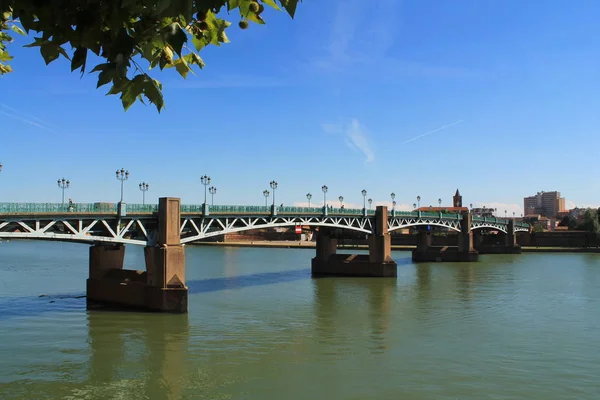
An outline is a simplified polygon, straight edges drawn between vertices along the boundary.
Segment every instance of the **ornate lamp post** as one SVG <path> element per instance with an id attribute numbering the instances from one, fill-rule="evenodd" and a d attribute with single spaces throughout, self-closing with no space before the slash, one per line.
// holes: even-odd
<path id="1" fill-rule="evenodd" d="M 124 181 L 128 180 L 129 176 L 129 172 L 123 168 L 120 168 L 122 169 L 116 171 L 116 178 L 121 181 L 121 195 L 120 200 L 121 204 L 123 202 L 124 190 Z"/>
<path id="2" fill-rule="evenodd" d="M 311 195 L 311 193 L 307 193 L 306 196 L 306 197 L 308 200 L 308 208 L 312 207 L 311 206 L 312 193 Z"/>
<path id="3" fill-rule="evenodd" d="M 441 203 L 442 201 L 440 197 L 438 200 L 438 204 L 440 208 L 441 207 Z"/>
<path id="4" fill-rule="evenodd" d="M 361 193 L 363 197 L 363 209 L 366 209 L 366 198 L 367 192 L 364 188 L 361 192 Z"/>
<path id="5" fill-rule="evenodd" d="M 213 186 L 212 186 L 208 189 L 211 196 L 211 205 L 214 205 L 214 195 L 216 194 L 217 190 L 217 188 Z"/>
<path id="6" fill-rule="evenodd" d="M 505 219 L 507 216 L 507 210 L 503 210 L 505 211 Z"/>
<path id="7" fill-rule="evenodd" d="M 0 161 L 0 173 L 2 171 L 2 167 L 3 167 L 2 163 Z"/>
<path id="8" fill-rule="evenodd" d="M 369 204 L 369 210 L 373 209 L 372 208 L 372 203 L 374 201 L 370 198 L 367 200 Z"/>
<path id="9" fill-rule="evenodd" d="M 275 204 L 275 192 L 278 186 L 278 182 L 277 182 L 273 180 L 270 183 L 270 187 L 272 188 L 273 192 L 273 207 Z"/>
<path id="10" fill-rule="evenodd" d="M 263 193 L 263 194 L 265 198 L 265 207 L 268 207 L 268 197 L 270 196 L 270 192 L 268 190 L 264 190 Z"/>
<path id="11" fill-rule="evenodd" d="M 413 209 L 416 209 L 417 208 L 417 204 L 415 203 L 413 203 Z"/>
<path id="12" fill-rule="evenodd" d="M 393 211 L 395 211 L 395 207 L 397 203 L 395 200 L 392 202 L 393 207 Z"/>
<path id="13" fill-rule="evenodd" d="M 65 189 L 69 188 L 70 186 L 70 182 L 69 180 L 65 180 L 64 176 L 62 179 L 58 179 L 58 187 L 62 189 L 62 203 L 61 203 L 63 210 L 64 208 L 65 196 Z"/>
<path id="14" fill-rule="evenodd" d="M 328 190 L 328 188 L 325 184 L 324 186 L 323 184 L 322 189 L 324 197 L 324 207 L 328 206 L 327 205 L 326 200 L 326 194 Z"/>
<path id="15" fill-rule="evenodd" d="M 416 199 L 417 199 L 417 207 L 420 208 L 420 203 L 421 197 L 419 194 Z"/>
<path id="16" fill-rule="evenodd" d="M 339 196 L 338 199 L 340 203 L 340 208 L 342 208 L 343 204 L 344 198 L 343 196 Z"/>
<path id="17" fill-rule="evenodd" d="M 201 176 L 201 183 L 205 186 L 204 195 L 204 203 L 202 204 L 206 204 L 207 202 L 207 190 L 208 184 L 209 186 L 211 182 L 211 178 L 205 174 L 206 175 Z"/>
<path id="18" fill-rule="evenodd" d="M 142 190 L 143 196 L 143 205 L 145 205 L 145 192 L 149 190 L 149 184 L 144 182 L 143 182 L 139 184 L 139 188 L 141 192 Z"/>

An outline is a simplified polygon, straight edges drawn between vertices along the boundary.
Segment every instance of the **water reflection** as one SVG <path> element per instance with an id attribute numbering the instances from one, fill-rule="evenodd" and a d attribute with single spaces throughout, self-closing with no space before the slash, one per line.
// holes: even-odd
<path id="1" fill-rule="evenodd" d="M 88 333 L 90 349 L 90 357 L 88 378 L 90 387 L 105 389 L 107 398 L 117 394 L 125 398 L 160 398 L 172 400 L 183 398 L 182 387 L 187 369 L 187 353 L 189 332 L 188 315 L 173 315 L 118 312 L 90 311 L 88 315 Z M 115 393 L 109 392 L 115 389 Z"/>
<path id="2" fill-rule="evenodd" d="M 381 352 L 388 347 L 388 337 L 392 307 L 397 293 L 397 286 L 396 279 L 388 278 L 320 278 L 312 280 L 314 297 L 315 331 L 317 339 L 322 345 L 329 345 L 343 351 L 349 342 L 362 340 L 374 352 Z M 361 334 L 366 337 L 361 338 L 356 336 Z"/>

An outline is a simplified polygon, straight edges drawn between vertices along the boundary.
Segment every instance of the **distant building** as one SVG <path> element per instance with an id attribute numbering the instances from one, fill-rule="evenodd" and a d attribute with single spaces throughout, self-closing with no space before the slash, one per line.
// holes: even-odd
<path id="1" fill-rule="evenodd" d="M 453 198 L 453 204 L 451 207 L 447 206 L 441 206 L 435 207 L 431 206 L 418 208 L 417 211 L 428 212 L 438 212 L 461 213 L 470 211 L 467 207 L 462 207 L 462 197 L 458 189 L 457 189 Z"/>
<path id="2" fill-rule="evenodd" d="M 540 191 L 535 196 L 524 197 L 524 208 L 525 216 L 538 215 L 538 214 L 546 217 L 553 218 L 557 217 L 560 213 L 565 211 L 565 199 L 560 196 L 560 192 L 556 191 L 548 192 Z"/>

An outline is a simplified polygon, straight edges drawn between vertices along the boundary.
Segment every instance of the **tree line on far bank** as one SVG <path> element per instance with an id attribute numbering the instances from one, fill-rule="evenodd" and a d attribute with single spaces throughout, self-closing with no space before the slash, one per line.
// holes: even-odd
<path id="1" fill-rule="evenodd" d="M 585 212 L 582 221 L 578 221 L 576 218 L 571 215 L 567 215 L 563 217 L 558 226 L 566 226 L 570 230 L 578 230 L 596 233 L 596 234 L 600 234 L 600 208 L 597 209 L 589 208 Z"/>

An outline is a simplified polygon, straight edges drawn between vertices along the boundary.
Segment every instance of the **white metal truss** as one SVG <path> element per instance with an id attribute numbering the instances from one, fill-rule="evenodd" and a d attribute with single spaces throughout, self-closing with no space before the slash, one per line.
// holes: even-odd
<path id="1" fill-rule="evenodd" d="M 303 226 L 316 226 L 346 229 L 362 232 L 369 234 L 373 231 L 372 218 L 365 218 L 361 216 L 276 216 L 247 216 L 227 217 L 214 215 L 206 217 L 198 216 L 187 216 L 182 218 L 181 233 L 182 234 L 181 243 L 187 243 L 202 239 L 230 233 L 240 232 L 249 230 L 280 227 Z"/>
<path id="2" fill-rule="evenodd" d="M 471 231 L 478 229 L 488 229 L 497 230 L 507 234 L 507 229 L 508 227 L 506 222 L 500 221 L 495 222 L 493 221 L 471 221 Z M 517 231 L 520 229 L 517 227 L 515 227 L 515 231 Z"/>
<path id="3" fill-rule="evenodd" d="M 455 219 L 448 219 L 436 217 L 420 217 L 422 218 L 407 216 L 399 216 L 397 217 L 391 217 L 388 221 L 388 231 L 392 232 L 393 231 L 410 227 L 432 225 L 447 228 L 456 231 L 461 231 L 461 220 Z"/>
<path id="4" fill-rule="evenodd" d="M 43 239 L 60 241 L 64 240 L 82 242 L 116 243 L 142 245 L 152 244 L 156 236 L 156 219 L 143 217 L 123 217 L 119 224 L 116 216 L 78 215 L 59 214 L 55 215 L 40 215 L 16 216 L 0 214 L 0 238 L 9 239 Z"/>
<path id="5" fill-rule="evenodd" d="M 142 245 L 153 245 L 156 241 L 158 219 L 156 215 L 132 215 L 118 219 L 116 215 L 98 215 L 90 214 L 80 215 L 63 213 L 54 215 L 0 215 L 0 238 L 8 239 L 12 238 L 43 239 L 60 241 L 65 240 L 93 243 L 115 243 Z M 291 216 L 245 215 L 244 216 L 187 214 L 181 216 L 181 243 L 187 243 L 220 235 L 257 229 L 299 226 L 317 226 L 351 230 L 371 234 L 374 230 L 375 217 L 351 216 L 333 216 L 305 215 Z M 417 226 L 437 226 L 460 232 L 462 219 L 408 216 L 395 216 L 388 219 L 388 231 Z M 472 221 L 471 229 L 494 229 L 506 233 L 507 225 L 505 221 Z M 515 226 L 515 231 L 528 231 L 527 227 Z"/>

